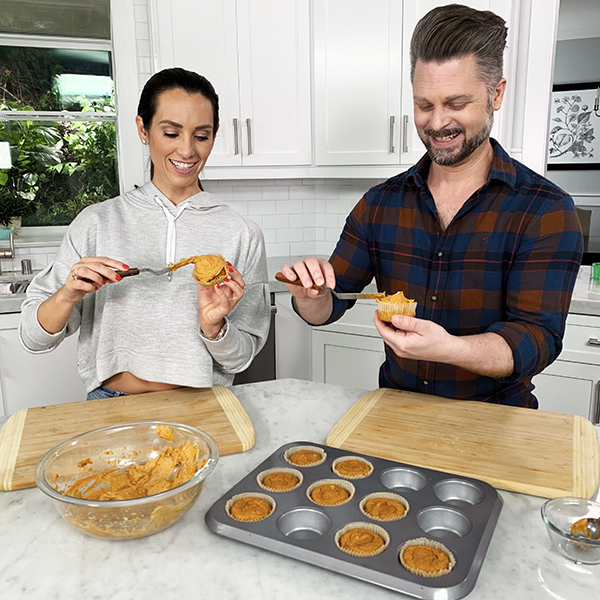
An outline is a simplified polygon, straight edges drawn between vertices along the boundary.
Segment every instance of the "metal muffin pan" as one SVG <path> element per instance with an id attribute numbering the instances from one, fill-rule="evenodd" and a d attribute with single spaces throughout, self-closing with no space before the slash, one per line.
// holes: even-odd
<path id="1" fill-rule="evenodd" d="M 387 460 L 311 442 L 300 441 L 286 444 L 277 450 L 211 506 L 205 517 L 208 527 L 217 534 L 416 597 L 424 599 L 444 598 L 454 600 L 466 596 L 474 587 L 502 507 L 502 499 L 494 488 L 483 481 Z M 454 554 L 457 563 L 448 575 L 430 578 L 413 575 L 403 568 L 399 561 L 399 550 L 406 541 L 424 537 L 442 543 Z M 309 445 L 321 448 L 327 453 L 326 461 L 316 466 L 293 466 L 303 474 L 302 484 L 290 492 L 267 492 L 258 485 L 257 476 L 267 469 L 292 467 L 284 458 L 285 451 L 292 447 Z M 354 557 L 340 550 L 334 540 L 335 532 L 350 522 L 372 523 L 384 528 L 390 536 L 389 547 L 374 557 Z M 275 510 L 264 520 L 253 522 L 243 522 L 232 519 L 226 512 L 226 502 L 235 495 L 250 492 L 269 495 L 276 502 Z M 371 520 L 360 511 L 359 504 L 362 498 L 375 492 L 390 492 L 401 495 L 409 504 L 409 510 L 405 517 L 396 521 Z M 315 504 L 306 495 L 307 488 L 317 480 L 338 479 L 351 482 L 355 489 L 353 499 L 346 504 L 328 507 Z M 363 457 L 375 467 L 370 476 L 360 479 L 339 477 L 332 470 L 333 460 L 345 456 Z"/>

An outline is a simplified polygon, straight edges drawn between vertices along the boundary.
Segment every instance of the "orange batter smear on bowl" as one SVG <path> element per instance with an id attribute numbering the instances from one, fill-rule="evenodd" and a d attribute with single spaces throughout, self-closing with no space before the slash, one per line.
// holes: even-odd
<path id="1" fill-rule="evenodd" d="M 169 265 L 169 268 L 173 271 L 189 264 L 194 264 L 193 278 L 204 287 L 211 288 L 220 283 L 228 276 L 228 267 L 227 263 L 223 257 L 215 254 L 216 255 L 210 255 L 192 256 Z"/>
<path id="2" fill-rule="evenodd" d="M 145 497 L 169 490 L 186 482 L 194 476 L 199 467 L 199 447 L 189 442 L 176 448 L 171 446 L 166 447 L 155 457 L 143 465 L 132 465 L 126 468 L 117 468 L 84 477 L 76 481 L 63 494 L 90 500 L 124 500 Z"/>

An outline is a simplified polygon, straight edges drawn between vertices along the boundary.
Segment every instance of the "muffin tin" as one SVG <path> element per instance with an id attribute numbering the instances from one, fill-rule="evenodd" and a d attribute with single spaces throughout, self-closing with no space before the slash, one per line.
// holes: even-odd
<path id="1" fill-rule="evenodd" d="M 452 600 L 464 597 L 473 589 L 502 508 L 502 499 L 493 487 L 482 481 L 378 458 L 310 442 L 293 442 L 283 445 L 212 505 L 205 517 L 208 527 L 215 533 L 422 599 L 444 598 Z M 398 554 L 401 546 L 407 541 L 422 537 L 441 543 L 453 553 L 457 563 L 449 574 L 438 577 L 426 578 L 411 574 L 400 564 Z M 354 557 L 340 550 L 334 540 L 336 532 L 349 523 L 372 523 L 384 528 L 391 538 L 388 547 L 378 555 L 370 557 Z M 375 492 L 389 492 L 400 495 L 409 503 L 409 510 L 403 518 L 393 521 L 370 520 L 359 508 L 360 499 Z M 266 494 L 274 500 L 275 507 L 272 513 L 261 521 L 249 522 L 236 521 L 227 513 L 226 504 L 233 496 L 247 493 Z M 356 490 L 351 501 L 337 506 L 324 506 L 313 503 L 307 495 L 307 488 L 321 480 L 349 481 Z M 303 482 L 293 490 L 284 492 L 267 492 L 259 486 L 257 479 L 260 474 L 274 468 L 294 468 L 303 474 Z M 333 473 L 332 464 L 337 458 L 346 457 L 363 457 L 373 465 L 373 472 L 365 478 L 342 478 Z M 318 465 L 305 467 L 289 464 L 284 458 L 285 452 L 297 446 L 316 446 L 326 453 L 326 459 Z"/>

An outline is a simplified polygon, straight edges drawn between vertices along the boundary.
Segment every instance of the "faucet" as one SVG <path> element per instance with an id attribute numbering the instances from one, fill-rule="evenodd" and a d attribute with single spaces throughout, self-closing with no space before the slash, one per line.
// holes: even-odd
<path id="1" fill-rule="evenodd" d="M 15 233 L 10 233 L 9 240 L 10 245 L 10 249 L 0 249 L 0 259 L 14 259 L 15 257 L 14 234 Z M 1 261 L 0 261 L 0 275 L 2 274 Z"/>

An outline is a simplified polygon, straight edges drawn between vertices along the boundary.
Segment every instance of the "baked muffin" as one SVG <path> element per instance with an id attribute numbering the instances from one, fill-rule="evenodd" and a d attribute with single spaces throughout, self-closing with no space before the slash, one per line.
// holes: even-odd
<path id="1" fill-rule="evenodd" d="M 417 303 L 416 301 L 405 297 L 403 292 L 400 291 L 392 295 L 376 300 L 379 319 L 390 322 L 393 315 L 399 315 L 414 316 L 416 311 Z"/>
<path id="2" fill-rule="evenodd" d="M 239 521 L 252 522 L 263 520 L 271 514 L 275 508 L 275 503 L 273 499 L 264 494 L 258 494 L 249 493 L 245 494 L 240 494 L 235 496 L 228 501 L 226 505 L 226 511 L 232 518 Z"/>
<path id="3" fill-rule="evenodd" d="M 354 494 L 354 486 L 347 481 L 335 480 L 322 480 L 314 483 L 307 488 L 307 495 L 310 500 L 317 504 L 324 506 L 336 506 L 344 504 L 350 501 Z"/>
<path id="4" fill-rule="evenodd" d="M 289 448 L 284 454 L 284 459 L 289 463 L 295 466 L 307 467 L 319 465 L 325 460 L 326 454 L 324 450 L 315 446 L 296 446 L 298 447 Z"/>
<path id="5" fill-rule="evenodd" d="M 360 510 L 367 516 L 372 519 L 382 521 L 393 521 L 401 519 L 408 513 L 409 507 L 408 502 L 402 497 L 396 494 L 385 492 L 371 494 L 362 499 L 359 505 Z"/>
<path id="6" fill-rule="evenodd" d="M 424 577 L 439 577 L 450 573 L 456 562 L 452 553 L 442 544 L 426 538 L 419 538 L 405 543 L 400 550 L 399 555 L 400 562 L 405 569 L 416 575 Z"/>
<path id="7" fill-rule="evenodd" d="M 335 540 L 338 547 L 344 552 L 353 556 L 366 557 L 374 556 L 384 551 L 389 544 L 389 534 L 382 528 L 373 524 L 356 522 L 348 524 L 338 531 L 335 536 Z"/>
<path id="8" fill-rule="evenodd" d="M 174 271 L 189 264 L 194 264 L 193 277 L 200 285 L 207 288 L 211 288 L 220 283 L 228 276 L 228 267 L 227 263 L 223 257 L 219 255 L 202 255 L 200 256 L 192 256 L 169 265 L 169 268 Z"/>
<path id="9" fill-rule="evenodd" d="M 365 459 L 358 457 L 349 456 L 347 457 L 341 457 L 333 462 L 332 469 L 335 474 L 347 478 L 361 478 L 368 477 L 373 471 L 373 465 Z"/>
<path id="10" fill-rule="evenodd" d="M 298 487 L 301 483 L 303 479 L 302 474 L 294 469 L 280 469 L 274 468 L 263 472 L 258 475 L 257 480 L 259 486 L 266 490 L 276 492 L 284 492 L 292 490 Z"/>

